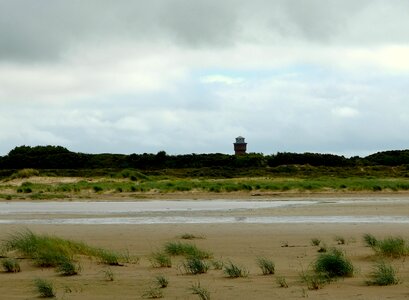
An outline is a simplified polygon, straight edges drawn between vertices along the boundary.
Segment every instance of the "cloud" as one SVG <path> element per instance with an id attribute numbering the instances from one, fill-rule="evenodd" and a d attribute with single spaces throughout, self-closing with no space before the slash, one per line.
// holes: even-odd
<path id="1" fill-rule="evenodd" d="M 409 130 L 407 92 L 409 77 L 409 20 L 405 15 L 409 7 L 407 1 L 364 0 L 360 1 L 236 0 L 199 0 L 139 1 L 123 0 L 55 1 L 16 0 L 0 2 L 0 107 L 1 113 L 0 153 L 6 153 L 16 145 L 57 143 L 77 151 L 94 152 L 155 152 L 161 150 L 173 153 L 208 152 L 232 152 L 232 139 L 241 134 L 249 140 L 249 151 L 271 153 L 277 151 L 306 151 L 346 153 L 365 153 L 377 149 L 406 147 L 409 141 L 402 132 Z"/>
<path id="2" fill-rule="evenodd" d="M 237 77 L 233 77 L 222 75 L 207 75 L 209 76 L 204 76 L 201 78 L 201 82 L 208 84 L 217 83 L 229 85 L 242 83 L 244 80 L 243 78 Z"/>

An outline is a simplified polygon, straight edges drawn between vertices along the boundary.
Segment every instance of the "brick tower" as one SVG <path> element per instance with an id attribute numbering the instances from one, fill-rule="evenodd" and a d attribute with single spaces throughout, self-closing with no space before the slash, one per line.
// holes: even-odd
<path id="1" fill-rule="evenodd" d="M 245 143 L 245 138 L 241 136 L 240 136 L 236 138 L 236 142 L 234 143 L 234 147 L 235 155 L 241 155 L 246 154 L 246 149 L 247 143 Z"/>

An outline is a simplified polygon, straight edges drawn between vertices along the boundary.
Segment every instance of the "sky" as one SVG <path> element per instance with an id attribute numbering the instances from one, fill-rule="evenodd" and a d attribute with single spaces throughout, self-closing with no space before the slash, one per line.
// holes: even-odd
<path id="1" fill-rule="evenodd" d="M 5 155 L 16 146 L 61 145 L 72 151 L 88 153 L 156 153 L 163 150 L 170 154 L 209 153 L 233 153 L 233 143 L 238 135 L 246 138 L 248 152 L 271 154 L 279 152 L 306 152 L 329 153 L 348 156 L 363 156 L 380 151 L 409 149 L 409 1 L 403 0 L 175 0 L 68 0 L 0 0 L 0 155 Z"/>

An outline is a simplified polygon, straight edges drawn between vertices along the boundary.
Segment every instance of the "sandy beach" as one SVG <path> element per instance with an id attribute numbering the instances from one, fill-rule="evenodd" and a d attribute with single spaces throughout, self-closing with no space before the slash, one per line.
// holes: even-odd
<path id="1" fill-rule="evenodd" d="M 224 224 L 127 224 L 112 225 L 0 224 L 0 239 L 4 240 L 11 234 L 27 228 L 36 233 L 42 233 L 85 242 L 91 245 L 121 251 L 128 251 L 130 255 L 139 257 L 138 263 L 128 263 L 123 266 L 109 267 L 114 275 L 114 281 L 107 281 L 103 273 L 108 267 L 88 259 L 81 259 L 82 272 L 78 275 L 70 277 L 59 276 L 53 269 L 43 269 L 35 267 L 29 259 L 21 260 L 22 272 L 14 274 L 1 272 L 0 299 L 34 299 L 38 297 L 33 284 L 33 279 L 39 277 L 49 279 L 54 283 L 58 299 L 140 299 L 153 284 L 156 275 L 165 275 L 169 281 L 169 286 L 163 290 L 164 299 L 199 299 L 197 295 L 193 295 L 189 289 L 193 285 L 199 283 L 209 291 L 212 299 L 298 299 L 307 297 L 313 299 L 409 299 L 409 267 L 405 258 L 391 260 L 392 265 L 397 269 L 401 284 L 384 287 L 367 286 L 366 282 L 374 264 L 379 258 L 375 256 L 373 250 L 365 246 L 362 239 L 363 234 L 370 233 L 379 238 L 391 236 L 400 236 L 409 241 L 409 223 L 309 223 L 297 224 L 292 223 L 260 224 L 232 223 Z M 179 241 L 196 244 L 199 248 L 212 252 L 213 259 L 226 262 L 231 261 L 245 267 L 249 272 L 248 278 L 228 279 L 223 271 L 211 269 L 205 274 L 197 275 L 186 275 L 181 267 L 184 258 L 179 257 L 173 258 L 173 266 L 169 268 L 153 268 L 149 260 L 150 255 L 154 252 L 163 249 L 164 244 L 170 241 Z M 352 216 L 356 215 L 377 216 L 398 216 L 407 215 L 407 206 L 406 197 L 401 200 L 379 203 L 360 201 L 347 201 L 339 204 L 335 207 L 325 198 L 320 205 L 260 209 L 243 212 L 237 211 L 229 213 L 238 216 L 244 213 L 255 216 Z M 356 270 L 352 278 L 339 279 L 318 290 L 309 290 L 300 277 L 300 273 L 311 268 L 311 264 L 317 256 L 318 247 L 311 245 L 311 238 L 318 238 L 329 247 L 337 247 L 343 250 L 352 261 Z M 269 257 L 275 262 L 275 275 L 263 276 L 256 262 L 257 257 Z M 204 238 L 186 241 L 179 239 L 185 232 Z M 281 288 L 276 282 L 276 277 L 285 277 L 289 288 Z M 339 235 L 345 239 L 345 244 L 339 246 L 334 238 Z"/>

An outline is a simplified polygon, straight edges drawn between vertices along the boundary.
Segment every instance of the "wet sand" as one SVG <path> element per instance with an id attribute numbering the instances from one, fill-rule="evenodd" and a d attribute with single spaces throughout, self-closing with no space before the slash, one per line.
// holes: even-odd
<path id="1" fill-rule="evenodd" d="M 396 259 L 391 262 L 398 270 L 398 275 L 402 281 L 400 285 L 385 287 L 373 287 L 365 284 L 372 267 L 377 260 L 372 250 L 364 246 L 362 239 L 363 234 L 370 233 L 379 238 L 390 236 L 401 236 L 409 241 L 409 224 L 377 223 L 356 223 L 250 224 L 237 222 L 230 224 L 180 224 L 58 225 L 30 224 L 28 228 L 37 233 L 43 233 L 86 242 L 91 245 L 116 250 L 126 250 L 140 258 L 139 264 L 128 264 L 122 267 L 110 267 L 114 274 L 114 281 L 106 281 L 104 277 L 105 266 L 86 259 L 81 259 L 82 271 L 79 276 L 61 277 L 51 269 L 41 269 L 34 267 L 29 260 L 22 260 L 22 272 L 15 274 L 0 273 L 1 282 L 0 289 L 0 299 L 38 299 L 33 284 L 33 279 L 39 277 L 54 281 L 58 299 L 141 299 L 143 295 L 152 284 L 156 275 L 163 274 L 169 279 L 169 286 L 163 290 L 164 299 L 199 299 L 197 295 L 192 295 L 188 288 L 198 282 L 211 292 L 211 299 L 298 299 L 307 297 L 311 299 L 409 299 L 409 265 L 405 259 Z M 160 250 L 167 241 L 183 241 L 178 237 L 185 233 L 190 233 L 205 238 L 185 242 L 194 243 L 199 247 L 212 252 L 215 259 L 237 263 L 247 268 L 250 273 L 247 278 L 227 279 L 222 270 L 210 270 L 207 274 L 197 275 L 185 275 L 181 267 L 182 258 L 174 258 L 172 268 L 158 269 L 151 266 L 149 256 L 152 252 Z M 229 212 L 237 216 L 243 214 L 255 216 L 349 216 L 353 215 L 386 216 L 406 216 L 409 211 L 407 201 L 375 202 L 355 202 L 340 203 L 335 206 L 325 200 L 318 205 L 291 207 L 267 208 L 256 210 Z M 310 267 L 317 255 L 317 247 L 311 245 L 311 238 L 318 238 L 329 247 L 338 247 L 344 250 L 353 263 L 357 271 L 354 277 L 342 279 L 327 285 L 322 289 L 315 291 L 308 290 L 305 283 L 301 282 L 299 274 Z M 255 261 L 258 256 L 270 257 L 276 264 L 276 274 L 271 276 L 263 276 Z M 20 224 L 0 224 L 0 240 L 5 239 L 10 234 L 28 227 Z M 280 288 L 275 281 L 278 276 L 284 276 L 290 288 Z M 338 246 L 334 236 L 341 236 L 345 238 L 346 244 Z"/>

